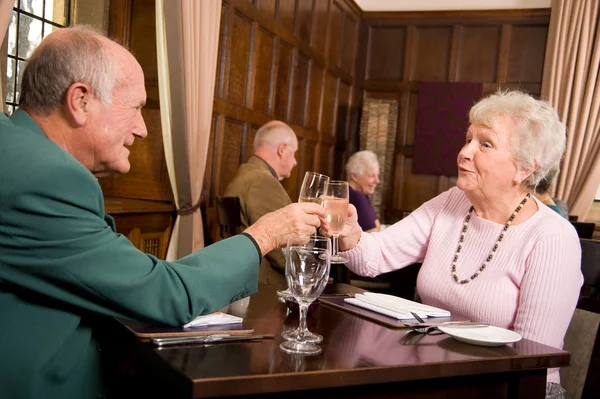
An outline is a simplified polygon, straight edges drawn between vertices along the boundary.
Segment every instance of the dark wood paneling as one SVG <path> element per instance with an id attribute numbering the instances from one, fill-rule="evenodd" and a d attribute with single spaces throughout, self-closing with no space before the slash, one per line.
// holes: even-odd
<path id="1" fill-rule="evenodd" d="M 485 94 L 501 88 L 518 88 L 537 95 L 540 90 L 545 46 L 549 20 L 549 10 L 457 11 L 401 13 L 363 13 L 356 81 L 364 82 L 365 98 L 397 99 L 399 104 L 394 166 L 390 182 L 381 182 L 393 187 L 384 199 L 389 213 L 381 216 L 384 222 L 390 223 L 399 219 L 403 212 L 413 210 L 424 202 L 455 184 L 455 179 L 442 176 L 417 175 L 412 173 L 412 146 L 414 142 L 416 116 L 419 93 L 419 83 L 423 81 L 462 81 L 483 82 Z M 340 83 L 339 92 L 339 110 L 343 105 L 345 87 Z M 360 61 L 361 57 L 366 59 L 363 66 Z M 336 161 L 340 159 L 341 151 L 336 156 Z M 354 100 L 353 109 L 359 109 Z"/>
<path id="2" fill-rule="evenodd" d="M 275 19 L 276 0 L 256 0 L 255 3 L 257 7 L 261 12 L 264 16 L 270 19 Z"/>
<path id="3" fill-rule="evenodd" d="M 291 109 L 291 122 L 300 125 L 304 123 L 304 119 L 306 107 L 306 98 L 309 79 L 308 80 L 309 64 L 310 59 L 304 54 L 299 51 L 296 57 L 296 64 L 294 74 L 293 95 Z"/>
<path id="4" fill-rule="evenodd" d="M 306 43 L 310 43 L 311 38 L 314 4 L 315 0 L 297 0 L 298 35 L 299 40 Z"/>
<path id="5" fill-rule="evenodd" d="M 292 46 L 282 41 L 278 42 L 277 57 L 277 77 L 275 83 L 275 99 L 274 106 L 275 112 L 274 114 L 276 119 L 287 120 L 288 118 L 288 111 L 292 62 Z"/>
<path id="6" fill-rule="evenodd" d="M 350 85 L 343 81 L 340 81 L 338 88 L 338 99 L 336 123 L 335 135 L 337 144 L 339 145 L 345 141 L 350 139 L 348 126 L 350 113 L 351 99 L 351 89 Z"/>
<path id="7" fill-rule="evenodd" d="M 507 69 L 507 81 L 518 83 L 523 82 L 540 83 L 542 79 L 542 75 L 545 51 L 545 46 L 539 45 L 546 42 L 548 31 L 547 26 L 542 25 L 532 26 L 516 26 L 512 27 L 510 37 L 510 44 L 508 52 Z"/>
<path id="8" fill-rule="evenodd" d="M 335 0 L 330 7 L 329 21 L 328 46 L 328 57 L 330 65 L 340 66 L 339 62 L 340 58 L 339 55 L 341 39 L 341 34 L 343 14 L 341 6 Z"/>
<path id="9" fill-rule="evenodd" d="M 498 56 L 500 37 L 500 26 L 474 26 L 472 27 L 463 27 L 461 31 L 460 42 L 458 54 L 458 72 L 457 81 L 492 82 L 496 80 L 496 67 L 498 63 Z"/>
<path id="10" fill-rule="evenodd" d="M 358 32 L 359 22 L 349 13 L 345 13 L 341 41 L 341 56 L 340 67 L 352 75 L 354 66 L 358 42 Z"/>
<path id="11" fill-rule="evenodd" d="M 324 54 L 327 40 L 327 29 L 329 3 L 332 1 L 316 0 L 314 4 L 314 11 L 312 33 L 312 46 L 314 47 L 315 51 L 321 54 Z"/>
<path id="12" fill-rule="evenodd" d="M 332 137 L 335 134 L 334 129 L 337 93 L 337 79 L 331 73 L 326 73 L 326 75 L 323 90 L 323 100 L 321 124 L 320 130 L 324 135 Z"/>
<path id="13" fill-rule="evenodd" d="M 230 51 L 228 59 L 228 68 L 229 72 L 227 82 L 227 101 L 244 106 L 246 102 L 246 93 L 248 73 L 248 64 L 250 48 L 251 28 L 251 21 L 235 10 L 232 15 L 232 25 L 230 38 L 228 40 Z"/>
<path id="14" fill-rule="evenodd" d="M 278 0 L 278 4 L 277 19 L 279 23 L 283 26 L 287 28 L 292 32 L 295 32 L 296 12 L 296 0 Z"/>
<path id="15" fill-rule="evenodd" d="M 244 126 L 244 122 L 230 118 L 225 118 L 224 127 L 224 132 L 222 140 L 219 140 L 220 150 L 219 178 L 218 185 L 219 189 L 217 195 L 222 195 L 225 189 L 234 176 L 240 164 L 241 156 L 241 152 L 243 144 Z"/>
<path id="16" fill-rule="evenodd" d="M 403 71 L 405 39 L 406 31 L 405 27 L 384 27 L 374 26 L 370 28 L 368 40 L 367 80 L 397 80 L 401 79 Z"/>
<path id="17" fill-rule="evenodd" d="M 420 27 L 416 29 L 415 47 L 414 59 L 412 63 L 410 76 L 412 81 L 445 81 L 448 77 L 453 27 L 443 27 Z"/>
<path id="18" fill-rule="evenodd" d="M 275 38 L 273 34 L 259 27 L 256 36 L 256 46 L 253 55 L 255 59 L 253 75 L 254 76 L 253 89 L 253 108 L 266 114 L 270 114 L 271 104 L 271 94 L 273 86 L 271 84 L 271 78 L 273 67 L 273 59 Z"/>
<path id="19" fill-rule="evenodd" d="M 322 94 L 323 74 L 323 69 L 313 61 L 311 61 L 310 68 L 309 95 L 307 107 L 307 119 L 306 123 L 308 128 L 316 129 L 319 121 L 321 94 Z"/>

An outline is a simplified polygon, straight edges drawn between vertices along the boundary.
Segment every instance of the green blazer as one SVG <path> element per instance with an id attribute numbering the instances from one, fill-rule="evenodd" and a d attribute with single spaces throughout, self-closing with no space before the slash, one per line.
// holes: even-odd
<path id="1" fill-rule="evenodd" d="M 104 214 L 103 194 L 95 177 L 72 156 L 47 138 L 26 112 L 18 109 L 10 118 L 0 114 L 0 398 L 95 398 L 105 390 L 101 376 L 99 351 L 91 321 L 99 314 L 176 326 L 182 325 L 199 315 L 214 311 L 257 291 L 258 267 L 261 257 L 256 245 L 249 236 L 241 235 L 222 241 L 174 262 L 163 261 L 139 251 L 124 236 L 115 233 L 112 218 Z"/>

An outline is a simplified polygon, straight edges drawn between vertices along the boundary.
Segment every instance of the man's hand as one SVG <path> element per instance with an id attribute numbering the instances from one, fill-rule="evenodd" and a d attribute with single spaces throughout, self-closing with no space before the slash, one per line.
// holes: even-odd
<path id="1" fill-rule="evenodd" d="M 359 240 L 362 230 L 358 223 L 358 217 L 356 209 L 353 204 L 349 204 L 347 217 L 345 226 L 338 238 L 338 246 L 340 251 L 344 251 L 353 248 Z M 323 235 L 330 236 L 332 235 L 329 228 L 327 221 L 323 219 L 321 222 L 321 227 L 319 230 Z"/>
<path id="2" fill-rule="evenodd" d="M 251 235 L 257 242 L 261 250 L 263 256 L 267 253 L 276 248 L 286 247 L 288 238 L 292 235 L 313 235 L 320 224 L 320 220 L 325 218 L 325 211 L 323 207 L 313 203 L 294 203 L 276 211 L 265 214 L 244 231 Z"/>

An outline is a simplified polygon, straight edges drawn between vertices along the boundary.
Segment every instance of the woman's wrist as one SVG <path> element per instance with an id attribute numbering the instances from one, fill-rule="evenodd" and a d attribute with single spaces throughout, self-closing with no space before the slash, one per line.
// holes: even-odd
<path id="1" fill-rule="evenodd" d="M 340 237 L 338 245 L 339 245 L 339 252 L 347 252 L 355 248 L 359 244 L 362 233 L 362 229 L 358 228 L 353 233 L 343 238 Z"/>

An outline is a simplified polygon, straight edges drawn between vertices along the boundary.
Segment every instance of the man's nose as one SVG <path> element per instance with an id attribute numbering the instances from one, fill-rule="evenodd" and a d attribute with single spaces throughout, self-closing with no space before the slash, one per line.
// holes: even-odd
<path id="1" fill-rule="evenodd" d="M 145 138 L 148 134 L 146 126 L 143 118 L 140 111 L 136 118 L 136 122 L 133 129 L 133 134 L 138 137 L 143 138 Z"/>

